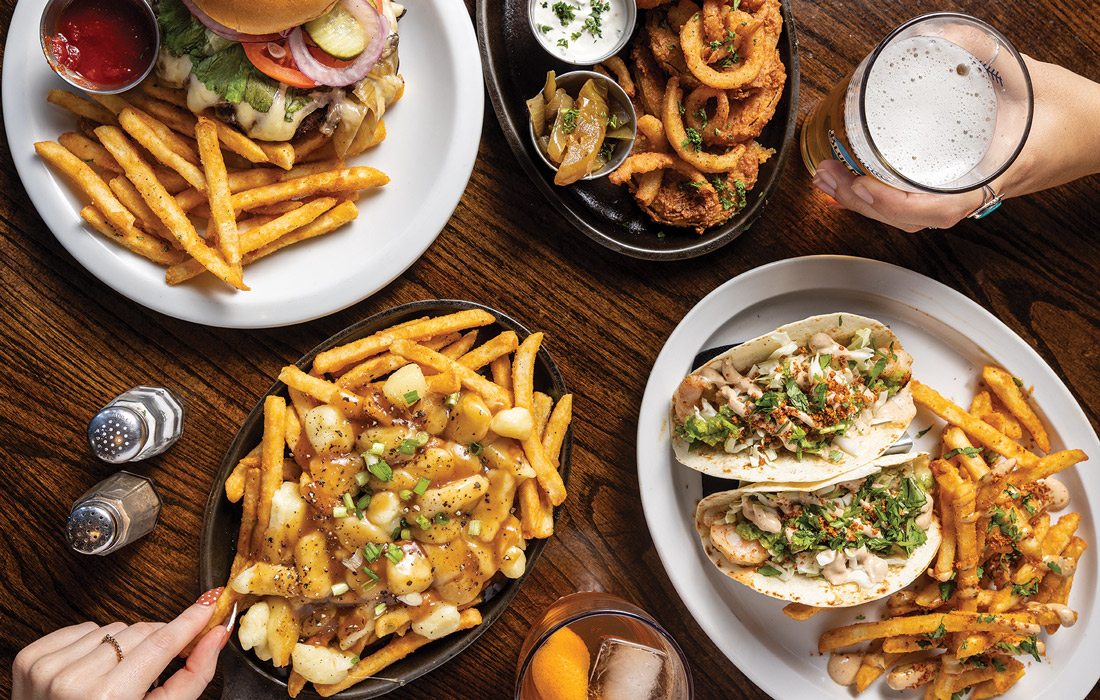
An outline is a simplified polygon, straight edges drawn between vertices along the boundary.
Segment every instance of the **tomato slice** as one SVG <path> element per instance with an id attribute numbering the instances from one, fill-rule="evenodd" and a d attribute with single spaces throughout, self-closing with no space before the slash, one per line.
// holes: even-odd
<path id="1" fill-rule="evenodd" d="M 282 83 L 295 88 L 308 89 L 318 87 L 317 83 L 304 74 L 298 69 L 293 57 L 283 41 L 281 45 L 284 50 L 284 56 L 279 59 L 272 57 L 268 49 L 268 42 L 258 42 L 254 43 L 243 43 L 244 50 L 249 60 L 255 67 L 266 75 Z"/>

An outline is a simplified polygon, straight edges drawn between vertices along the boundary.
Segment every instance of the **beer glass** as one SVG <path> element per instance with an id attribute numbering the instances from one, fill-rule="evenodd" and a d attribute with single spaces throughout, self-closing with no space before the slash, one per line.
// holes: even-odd
<path id="1" fill-rule="evenodd" d="M 940 12 L 913 18 L 892 32 L 819 104 L 803 125 L 800 142 L 804 163 L 812 175 L 823 160 L 838 159 L 857 175 L 870 175 L 892 186 L 912 192 L 959 193 L 984 187 L 1007 169 L 1022 150 L 1032 123 L 1033 99 L 1030 77 L 1020 54 L 1001 33 L 983 21 L 960 13 Z"/>

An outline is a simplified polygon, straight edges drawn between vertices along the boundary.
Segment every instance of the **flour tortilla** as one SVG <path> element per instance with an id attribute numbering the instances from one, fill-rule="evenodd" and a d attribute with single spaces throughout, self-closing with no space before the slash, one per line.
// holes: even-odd
<path id="1" fill-rule="evenodd" d="M 891 420 L 871 427 L 860 436 L 850 431 L 845 437 L 857 441 L 861 449 L 854 455 L 845 454 L 835 463 L 821 455 L 804 454 L 801 460 L 793 453 L 782 449 L 774 460 L 753 466 L 747 453 L 728 454 L 719 446 L 711 448 L 701 444 L 692 449 L 675 435 L 675 418 L 670 411 L 673 447 L 677 461 L 691 468 L 714 477 L 759 482 L 820 482 L 876 460 L 903 435 L 917 412 L 907 385 L 885 403 L 880 415 L 889 416 Z M 840 312 L 813 317 L 783 326 L 773 332 L 745 342 L 714 358 L 692 373 L 697 374 L 705 367 L 719 368 L 725 360 L 732 360 L 738 372 L 747 372 L 753 365 L 764 361 L 783 344 L 776 334 L 783 333 L 800 346 L 805 345 L 815 333 L 825 333 L 845 346 L 855 330 L 870 327 L 872 345 L 877 348 L 893 345 L 895 349 L 902 349 L 901 343 L 893 332 L 880 322 L 861 316 Z"/>
<path id="2" fill-rule="evenodd" d="M 937 553 L 941 539 L 939 523 L 935 518 L 927 532 L 927 541 L 915 550 L 903 565 L 892 565 L 885 579 L 873 588 L 862 588 L 856 583 L 833 585 L 823 578 L 811 578 L 796 573 L 789 582 L 757 573 L 756 567 L 744 567 L 732 563 L 715 547 L 710 543 L 709 528 L 705 523 L 709 514 L 724 514 L 733 500 L 741 494 L 755 492 L 809 492 L 850 480 L 861 479 L 882 469 L 894 469 L 907 467 L 922 468 L 928 465 L 930 458 L 926 453 L 887 456 L 849 473 L 813 484 L 757 484 L 737 490 L 716 493 L 701 500 L 696 510 L 695 525 L 706 555 L 717 568 L 729 577 L 759 592 L 772 597 L 818 607 L 836 608 L 854 606 L 884 597 L 901 589 L 913 582 L 930 564 Z"/>

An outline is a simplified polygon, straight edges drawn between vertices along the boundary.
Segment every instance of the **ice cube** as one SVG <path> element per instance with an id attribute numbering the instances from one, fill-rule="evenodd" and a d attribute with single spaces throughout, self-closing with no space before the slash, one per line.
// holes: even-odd
<path id="1" fill-rule="evenodd" d="M 590 700 L 660 700 L 664 697 L 661 688 L 661 676 L 667 657 L 663 651 L 614 637 L 603 637 L 597 656 L 591 672 L 589 696 Z"/>

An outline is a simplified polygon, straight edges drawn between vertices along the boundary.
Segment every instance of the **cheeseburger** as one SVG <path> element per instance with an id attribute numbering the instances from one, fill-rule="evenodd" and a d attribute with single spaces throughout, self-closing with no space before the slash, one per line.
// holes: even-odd
<path id="1" fill-rule="evenodd" d="M 358 152 L 357 146 L 369 141 L 387 107 L 400 97 L 405 82 L 398 72 L 398 22 L 405 8 L 389 0 L 225 0 L 160 0 L 157 13 L 163 40 L 157 67 L 158 81 L 185 90 L 188 108 L 197 113 L 212 109 L 224 120 L 234 122 L 253 139 L 282 142 L 318 130 L 333 139 L 337 155 Z"/>

